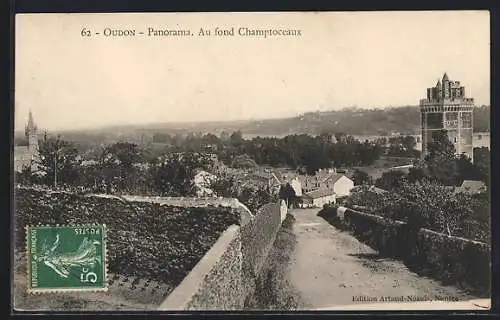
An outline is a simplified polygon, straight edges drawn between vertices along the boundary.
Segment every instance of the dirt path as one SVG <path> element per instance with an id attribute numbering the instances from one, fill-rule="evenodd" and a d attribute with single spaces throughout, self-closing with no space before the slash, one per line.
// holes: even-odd
<path id="1" fill-rule="evenodd" d="M 434 280 L 420 276 L 412 272 L 400 261 L 379 257 L 377 252 L 359 241 L 348 233 L 335 228 L 322 218 L 317 216 L 319 209 L 297 209 L 292 212 L 296 220 L 293 229 L 297 241 L 290 264 L 289 273 L 290 281 L 299 293 L 307 308 L 323 308 L 346 305 L 380 302 L 381 297 L 391 297 L 383 302 L 397 302 L 397 298 L 410 296 L 420 299 L 428 298 L 442 300 L 453 299 L 468 300 L 477 298 L 450 286 L 445 286 Z M 357 299 L 362 301 L 352 301 Z"/>

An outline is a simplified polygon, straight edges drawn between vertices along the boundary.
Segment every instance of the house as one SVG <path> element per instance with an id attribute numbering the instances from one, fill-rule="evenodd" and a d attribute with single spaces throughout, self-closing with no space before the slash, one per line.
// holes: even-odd
<path id="1" fill-rule="evenodd" d="M 301 184 L 298 177 L 293 177 L 289 182 L 290 185 L 293 189 L 297 197 L 301 197 L 303 195 L 302 193 L 302 189 Z"/>
<path id="2" fill-rule="evenodd" d="M 350 194 L 350 190 L 354 187 L 354 182 L 344 174 L 338 173 L 334 169 L 323 170 L 319 169 L 315 176 L 307 176 L 303 175 L 299 176 L 298 181 L 301 183 L 302 193 L 307 193 L 321 188 L 330 190 L 334 192 L 338 197 L 346 196 Z"/>
<path id="3" fill-rule="evenodd" d="M 342 174 L 335 174 L 328 178 L 329 179 L 324 182 L 327 184 L 327 188 L 330 188 L 337 196 L 338 197 L 348 196 L 350 194 L 350 190 L 354 187 L 354 182 L 346 176 Z"/>
<path id="4" fill-rule="evenodd" d="M 326 204 L 335 203 L 336 199 L 335 193 L 331 190 L 322 188 L 305 193 L 302 197 L 302 202 L 301 207 L 321 207 Z"/>
<path id="5" fill-rule="evenodd" d="M 486 191 L 486 187 L 485 183 L 481 181 L 469 180 L 464 180 L 461 186 L 456 188 L 454 192 L 460 192 L 472 194 L 476 194 L 481 193 Z"/>

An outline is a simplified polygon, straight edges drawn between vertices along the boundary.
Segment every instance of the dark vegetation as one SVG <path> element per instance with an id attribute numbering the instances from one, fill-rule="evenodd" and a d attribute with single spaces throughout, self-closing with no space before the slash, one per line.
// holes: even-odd
<path id="1" fill-rule="evenodd" d="M 26 225 L 85 224 L 91 223 L 107 224 L 107 246 L 109 271 L 113 273 L 159 281 L 174 289 L 217 240 L 222 232 L 226 230 L 230 225 L 239 224 L 239 213 L 233 212 L 231 208 L 221 207 L 186 208 L 143 202 L 124 202 L 120 199 L 110 198 L 87 197 L 68 193 L 50 193 L 28 189 L 18 188 L 15 196 L 16 218 L 16 250 L 24 251 L 25 229 Z"/>
<path id="2" fill-rule="evenodd" d="M 419 225 L 411 222 L 403 223 L 384 217 L 363 213 L 349 209 L 345 211 L 343 219 L 337 216 L 337 207 L 327 207 L 318 214 L 324 218 L 337 228 L 343 230 L 351 232 L 354 236 L 379 252 L 381 256 L 397 258 L 403 260 L 410 269 L 422 275 L 430 276 L 441 281 L 445 284 L 454 284 L 476 296 L 485 297 L 490 297 L 490 248 L 487 244 L 446 236 L 445 234 L 435 233 L 419 229 Z"/>
<path id="3" fill-rule="evenodd" d="M 389 171 L 385 173 L 376 181 L 375 185 L 388 192 L 374 192 L 367 186 L 357 189 L 344 203 L 347 207 L 362 206 L 369 212 L 392 219 L 404 221 L 418 228 L 423 227 L 439 232 L 489 243 L 490 239 L 490 209 L 489 180 L 489 151 L 485 148 L 476 148 L 474 165 L 464 156 L 456 158 L 454 147 L 449 141 L 446 132 L 441 132 L 437 137 L 436 141 L 429 145 L 429 155 L 406 173 L 398 171 Z M 465 179 L 484 181 L 487 189 L 477 194 L 464 192 L 456 189 Z"/>

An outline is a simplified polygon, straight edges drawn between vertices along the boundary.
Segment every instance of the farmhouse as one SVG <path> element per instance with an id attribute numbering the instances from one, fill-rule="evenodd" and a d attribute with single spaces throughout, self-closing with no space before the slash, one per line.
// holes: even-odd
<path id="1" fill-rule="evenodd" d="M 307 176 L 301 175 L 298 179 L 301 185 L 302 191 L 303 193 L 307 193 L 319 189 L 327 189 L 334 192 L 338 197 L 346 196 L 350 194 L 350 190 L 354 187 L 354 182 L 343 174 L 337 173 L 335 169 L 322 170 L 320 169 L 315 176 Z"/>
<path id="2" fill-rule="evenodd" d="M 335 203 L 336 199 L 336 195 L 332 190 L 326 189 L 319 189 L 305 193 L 302 197 L 302 207 L 321 207 L 326 204 Z"/>

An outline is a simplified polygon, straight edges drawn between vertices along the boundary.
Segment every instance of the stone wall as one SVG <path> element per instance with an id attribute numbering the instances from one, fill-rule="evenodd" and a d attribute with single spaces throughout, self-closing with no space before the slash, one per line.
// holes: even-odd
<path id="1" fill-rule="evenodd" d="M 260 279 L 264 263 L 273 244 L 282 222 L 282 215 L 287 213 L 280 202 L 263 205 L 248 223 L 240 227 L 230 227 L 219 239 L 211 249 L 176 289 L 166 299 L 159 309 L 168 310 L 240 310 L 244 309 L 247 299 L 255 292 L 256 284 Z"/>
<path id="2" fill-rule="evenodd" d="M 167 310 L 194 310 L 198 309 L 205 310 L 215 309 L 224 310 L 235 310 L 242 309 L 244 302 L 244 295 L 242 273 L 242 262 L 241 239 L 240 230 L 239 226 L 230 226 L 221 236 L 215 244 L 185 278 L 182 282 L 165 300 L 160 306 L 160 309 Z"/>
<path id="3" fill-rule="evenodd" d="M 103 223 L 107 225 L 107 241 L 108 263 L 110 273 L 158 281 L 170 289 L 165 292 L 168 296 L 161 305 L 161 309 L 185 310 L 202 309 L 233 310 L 244 309 L 246 298 L 253 294 L 264 262 L 273 244 L 287 210 L 281 202 L 266 204 L 253 215 L 246 207 L 234 199 L 208 198 L 168 198 L 106 195 L 98 194 L 76 194 L 67 192 L 19 187 L 15 191 L 15 207 L 16 251 L 22 251 L 25 247 L 24 227 L 28 225 L 65 225 Z"/>
<path id="4" fill-rule="evenodd" d="M 406 223 L 389 219 L 379 216 L 365 213 L 342 207 L 337 208 L 332 207 L 321 210 L 320 215 L 338 228 L 351 231 L 355 237 L 377 250 L 383 255 L 392 256 L 402 259 L 410 269 L 423 274 L 428 275 L 448 283 L 458 284 L 481 296 L 489 296 L 491 279 L 491 249 L 488 244 L 463 238 L 451 236 L 426 229 L 413 230 Z"/>
<path id="5" fill-rule="evenodd" d="M 18 253 L 25 249 L 25 225 L 44 225 L 107 224 L 107 260 L 110 273 L 158 281 L 173 289 L 178 285 L 213 245 L 219 237 L 229 226 L 241 224 L 242 216 L 250 222 L 251 217 L 241 204 L 233 199 L 179 199 L 173 198 L 155 199 L 135 197 L 85 194 L 81 195 L 72 193 L 20 188 L 15 189 L 15 231 L 16 249 Z"/>

